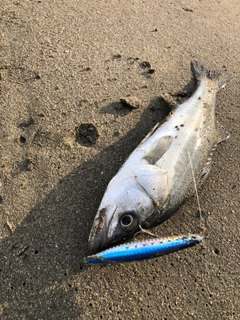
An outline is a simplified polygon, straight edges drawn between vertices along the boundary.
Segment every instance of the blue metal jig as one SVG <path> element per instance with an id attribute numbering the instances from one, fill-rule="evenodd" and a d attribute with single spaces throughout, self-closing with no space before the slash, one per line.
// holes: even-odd
<path id="1" fill-rule="evenodd" d="M 109 264 L 126 262 L 137 261 L 141 260 L 154 258 L 180 250 L 194 245 L 202 242 L 202 237 L 198 235 L 190 235 L 188 236 L 182 236 L 163 238 L 158 238 L 149 240 L 145 240 L 136 242 L 125 243 L 108 249 L 93 255 L 87 257 L 87 262 L 93 264 Z"/>

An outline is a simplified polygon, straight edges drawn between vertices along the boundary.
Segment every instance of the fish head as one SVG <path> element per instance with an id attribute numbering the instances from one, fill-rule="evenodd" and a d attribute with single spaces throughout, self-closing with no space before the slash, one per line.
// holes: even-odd
<path id="1" fill-rule="evenodd" d="M 121 208 L 117 207 L 113 205 L 100 209 L 95 218 L 94 221 L 89 238 L 89 250 L 91 254 L 104 250 L 110 247 L 118 244 L 134 236 L 134 235 L 139 229 L 139 219 L 136 211 L 128 211 L 122 212 Z"/>
<path id="2" fill-rule="evenodd" d="M 141 188 L 135 178 L 126 179 L 128 180 L 117 179 L 117 183 L 110 183 L 105 193 L 94 220 L 89 238 L 89 252 L 92 254 L 106 249 L 121 243 L 133 237 L 136 232 L 140 230 L 139 226 L 141 226 L 147 213 L 148 215 L 154 209 L 152 199 Z"/>

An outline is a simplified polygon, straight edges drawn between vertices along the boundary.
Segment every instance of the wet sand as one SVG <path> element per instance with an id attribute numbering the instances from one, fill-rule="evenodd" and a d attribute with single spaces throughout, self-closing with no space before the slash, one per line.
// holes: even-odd
<path id="1" fill-rule="evenodd" d="M 239 153 L 240 21 L 240 6 L 238 1 L 137 1 L 78 1 L 72 0 L 50 1 L 15 1 L 5 0 L 0 9 L 1 50 L 0 67 L 1 96 L 0 101 L 0 217 L 0 319 L 7 319 L 202 319 L 240 319 L 240 269 L 239 238 L 240 234 L 239 203 Z M 163 121 L 170 109 L 159 97 L 165 93 L 177 93 L 185 89 L 189 95 L 195 87 L 190 71 L 190 62 L 194 58 L 214 69 L 225 69 L 235 74 L 235 79 L 217 94 L 216 118 L 229 132 L 230 138 L 216 149 L 212 169 L 206 181 L 198 190 L 203 217 L 199 218 L 196 197 L 191 197 L 173 217 L 152 231 L 161 236 L 194 233 L 201 233 L 204 237 L 203 244 L 184 251 L 148 261 L 104 267 L 88 266 L 84 263 L 91 225 L 108 182 L 131 152 L 157 122 Z M 140 99 L 140 106 L 136 109 L 126 108 L 118 101 L 129 95 Z"/>

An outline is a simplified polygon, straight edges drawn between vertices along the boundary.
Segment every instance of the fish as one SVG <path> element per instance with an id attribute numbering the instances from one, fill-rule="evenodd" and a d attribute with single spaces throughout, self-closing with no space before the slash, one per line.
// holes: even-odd
<path id="1" fill-rule="evenodd" d="M 188 100 L 177 106 L 171 113 L 163 124 L 157 124 L 130 155 L 118 172 L 109 183 L 103 197 L 93 222 L 88 243 L 89 253 L 93 254 L 129 240 L 142 228 L 149 229 L 158 225 L 173 215 L 189 196 L 193 194 L 197 186 L 204 181 L 210 170 L 212 162 L 212 154 L 218 144 L 228 138 L 228 133 L 216 120 L 215 115 L 216 93 L 222 88 L 234 77 L 226 71 L 216 71 L 210 70 L 194 59 L 191 63 L 191 71 L 197 83 L 195 91 Z"/>
<path id="2" fill-rule="evenodd" d="M 102 264 L 102 265 L 119 263 L 137 261 L 154 258 L 178 251 L 195 245 L 202 242 L 202 237 L 199 235 L 194 235 L 192 234 L 188 236 L 176 236 L 164 238 L 159 238 L 148 240 L 143 240 L 136 242 L 125 243 L 111 248 L 87 257 L 86 262 L 90 264 Z"/>

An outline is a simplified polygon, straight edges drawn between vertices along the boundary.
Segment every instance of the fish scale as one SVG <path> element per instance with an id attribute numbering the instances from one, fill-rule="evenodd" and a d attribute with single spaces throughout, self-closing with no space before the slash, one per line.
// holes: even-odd
<path id="1" fill-rule="evenodd" d="M 197 186 L 210 170 L 212 153 L 217 144 L 227 138 L 225 130 L 220 129 L 216 122 L 215 115 L 215 104 L 217 91 L 226 85 L 233 78 L 225 71 L 212 71 L 197 61 L 193 61 L 190 66 L 197 83 L 196 90 L 188 100 L 176 107 L 163 124 L 155 126 L 132 153 L 108 185 L 94 220 L 89 239 L 89 251 L 95 253 L 130 239 L 142 228 L 148 229 L 157 225 L 169 218 L 194 191 L 195 181 Z"/>

